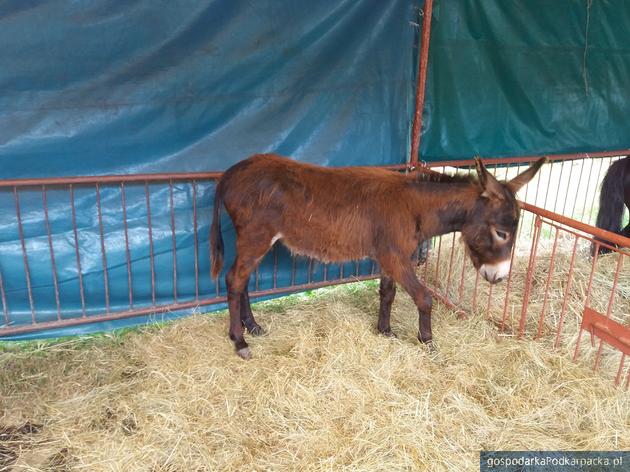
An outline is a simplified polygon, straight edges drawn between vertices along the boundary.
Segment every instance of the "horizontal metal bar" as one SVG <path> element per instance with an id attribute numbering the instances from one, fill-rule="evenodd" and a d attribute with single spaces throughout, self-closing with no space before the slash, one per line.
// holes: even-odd
<path id="1" fill-rule="evenodd" d="M 525 202 L 519 201 L 519 203 L 523 209 L 538 215 L 552 221 L 560 223 L 564 225 L 618 245 L 619 246 L 630 247 L 630 239 L 615 233 L 601 229 L 573 219 L 536 206 Z"/>
<path id="2" fill-rule="evenodd" d="M 139 183 L 150 182 L 161 182 L 189 180 L 216 180 L 220 178 L 223 172 L 219 171 L 211 171 L 209 172 L 167 173 L 143 174 L 121 175 L 78 176 L 40 178 L 12 179 L 0 180 L 0 187 L 11 187 L 15 186 L 20 187 L 29 186 L 83 184 L 110 183 L 114 184 L 135 182 Z M 409 168 L 409 164 L 396 164 L 398 165 L 374 166 L 370 166 L 374 168 L 381 168 L 393 170 L 404 170 Z M 347 166 L 345 167 L 337 167 L 340 169 L 358 167 L 356 166 Z"/>
<path id="3" fill-rule="evenodd" d="M 149 315 L 188 309 L 203 306 L 226 302 L 227 298 L 223 296 L 186 302 L 181 302 L 135 309 L 118 312 L 111 312 L 107 314 L 89 316 L 85 318 L 77 318 L 65 319 L 20 326 L 0 328 L 0 341 L 3 337 L 50 329 L 55 329 L 91 323 L 124 319 L 145 315 Z M 380 278 L 380 274 L 376 274 L 335 280 L 311 283 L 257 291 L 250 294 L 251 298 L 258 298 L 271 295 L 285 294 L 320 288 L 333 285 L 338 285 Z"/>
<path id="4" fill-rule="evenodd" d="M 551 154 L 524 156 L 504 157 L 482 157 L 483 161 L 490 165 L 511 164 L 523 164 L 533 162 L 541 157 L 545 156 L 552 161 L 558 161 L 584 159 L 595 158 L 612 157 L 630 155 L 630 149 L 623 149 L 619 150 L 606 151 L 587 153 L 589 152 L 558 154 Z M 427 162 L 427 166 L 432 167 L 442 167 L 444 166 L 459 167 L 474 165 L 474 159 L 461 159 L 457 160 L 444 160 Z"/>
<path id="5" fill-rule="evenodd" d="M 145 174 L 119 175 L 85 176 L 80 176 L 22 179 L 0 180 L 0 187 L 19 186 L 59 185 L 80 184 L 113 183 L 134 182 L 142 183 L 147 182 L 167 182 L 170 180 L 214 180 L 218 179 L 223 174 L 220 172 L 199 172 L 195 173 L 167 173 Z"/>

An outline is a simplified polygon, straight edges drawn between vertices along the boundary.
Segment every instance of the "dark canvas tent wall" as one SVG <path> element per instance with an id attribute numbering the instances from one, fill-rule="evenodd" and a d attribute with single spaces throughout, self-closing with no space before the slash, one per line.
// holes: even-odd
<path id="1" fill-rule="evenodd" d="M 0 4 L 0 178 L 222 170 L 252 153 L 271 151 L 326 165 L 398 165 L 407 161 L 416 81 L 420 0 L 299 1 L 293 0 L 255 1 L 110 2 L 106 0 L 29 2 L 14 0 Z M 420 157 L 425 160 L 469 158 L 476 153 L 487 157 L 630 148 L 627 129 L 630 58 L 626 29 L 630 14 L 625 1 L 555 0 L 435 0 Z M 103 187 L 100 192 L 108 260 L 101 259 L 94 188 L 77 189 L 75 196 L 83 277 L 90 300 L 90 314 L 104 311 L 103 264 L 109 269 L 113 311 L 128 304 L 119 189 Z M 13 192 L 10 188 L 0 191 L 0 269 L 12 324 L 30 324 L 31 314 Z M 56 313 L 41 191 L 19 191 L 18 197 L 37 313 L 54 320 Z M 67 189 L 49 189 L 47 196 L 64 318 L 81 314 Z M 135 305 L 150 303 L 146 213 L 141 190 L 128 189 L 127 197 Z M 173 196 L 181 298 L 192 296 L 193 241 L 190 234 L 192 187 L 175 184 Z M 168 190 L 164 186 L 151 188 L 157 268 L 171 269 L 172 257 Z M 214 185 L 207 183 L 199 186 L 195 202 L 200 215 L 199 270 L 208 271 L 207 233 Z M 158 278 L 158 302 L 166 302 L 174 287 L 170 277 Z M 72 333 L 125 325 L 121 322 L 71 329 Z M 281 283 L 289 283 L 286 253 L 281 253 Z M 261 284 L 270 281 L 270 266 L 262 263 Z M 230 228 L 226 218 L 226 246 L 231 248 Z"/>
<path id="2" fill-rule="evenodd" d="M 630 84 L 630 5 L 624 0 L 435 0 L 422 138 L 420 153 L 423 160 L 468 159 L 472 156 L 520 156 L 630 149 L 630 131 L 627 124 L 630 114 L 629 88 Z"/>

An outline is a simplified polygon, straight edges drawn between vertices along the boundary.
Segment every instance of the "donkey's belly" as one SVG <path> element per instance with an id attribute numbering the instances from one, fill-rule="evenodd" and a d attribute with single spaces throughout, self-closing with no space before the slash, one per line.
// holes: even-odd
<path id="1" fill-rule="evenodd" d="M 287 235 L 283 233 L 281 240 L 284 244 L 293 254 L 297 254 L 309 257 L 325 262 L 341 262 L 351 260 L 358 260 L 373 256 L 369 246 L 361 235 L 342 235 L 335 237 L 336 235 L 327 234 L 327 231 L 312 234 L 311 238 L 298 237 L 294 232 L 289 231 Z"/>

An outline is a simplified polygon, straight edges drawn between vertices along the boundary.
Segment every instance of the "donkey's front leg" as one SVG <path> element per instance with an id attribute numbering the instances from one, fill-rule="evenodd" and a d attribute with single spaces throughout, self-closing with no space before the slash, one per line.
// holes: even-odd
<path id="1" fill-rule="evenodd" d="M 396 293 L 396 286 L 394 279 L 384 274 L 381 274 L 380 287 L 379 291 L 380 297 L 380 304 L 377 328 L 378 332 L 386 336 L 396 337 L 394 333 L 391 331 L 390 322 L 391 309 Z"/>
<path id="2" fill-rule="evenodd" d="M 432 303 L 432 298 L 428 290 L 422 287 L 415 274 L 413 264 L 407 261 L 405 264 L 400 266 L 397 271 L 397 275 L 395 278 L 404 288 L 414 301 L 418 309 L 419 315 L 419 326 L 418 339 L 423 343 L 427 344 L 431 350 L 433 350 L 431 321 Z"/>

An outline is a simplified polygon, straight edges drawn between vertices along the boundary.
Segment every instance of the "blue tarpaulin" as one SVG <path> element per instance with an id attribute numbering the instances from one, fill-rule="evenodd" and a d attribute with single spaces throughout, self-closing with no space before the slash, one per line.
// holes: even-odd
<path id="1" fill-rule="evenodd" d="M 401 164 L 407 161 L 414 101 L 422 0 L 359 0 L 306 2 L 295 0 L 135 1 L 87 0 L 83 2 L 11 0 L 0 3 L 0 179 L 11 178 L 222 170 L 253 153 L 273 152 L 328 166 Z M 627 30 L 630 18 L 627 0 L 527 0 L 434 0 L 432 29 L 420 156 L 424 160 L 582 152 L 630 148 L 628 84 L 630 80 L 630 53 Z M 49 188 L 47 194 L 51 239 L 45 222 L 41 189 L 19 189 L 18 194 L 25 244 L 21 245 L 13 189 L 0 190 L 0 272 L 6 296 L 10 325 L 30 324 L 33 310 L 41 321 L 82 316 L 78 274 L 83 276 L 87 315 L 105 312 L 105 287 L 109 287 L 111 312 L 130 305 L 120 187 L 103 185 L 100 189 L 102 224 L 98 217 L 96 190 L 93 185 L 74 188 L 78 245 L 72 230 L 69 188 Z M 172 197 L 167 184 L 150 184 L 150 203 L 153 213 L 157 303 L 171 303 L 175 289 L 181 301 L 195 297 L 194 264 L 197 260 L 201 298 L 217 292 L 209 277 L 208 230 L 214 183 L 174 183 Z M 129 185 L 125 191 L 134 307 L 149 306 L 152 297 L 146 198 L 142 185 Z M 263 261 L 259 274 L 259 289 L 270 288 L 275 257 L 279 260 L 278 284 L 304 283 L 307 271 L 314 281 L 322 279 L 322 265 L 307 268 L 302 260 L 294 271 L 287 253 L 281 248 Z M 142 322 L 142 318 L 65 330 L 72 334 Z M 233 257 L 233 231 L 225 215 L 226 261 Z M 199 214 L 197 245 L 191 231 L 193 201 Z M 351 263 L 343 271 L 365 274 L 372 270 L 365 261 L 357 268 Z M 57 315 L 53 274 L 59 277 L 61 315 Z M 28 297 L 24 252 L 30 273 L 34 310 Z M 177 284 L 173 280 L 173 243 L 177 249 Z M 102 256 L 101 233 L 108 257 Z"/>
<path id="2" fill-rule="evenodd" d="M 407 160 L 415 81 L 418 30 L 416 2 L 367 0 L 306 2 L 291 0 L 244 2 L 231 0 L 166 2 L 148 1 L 121 2 L 98 0 L 80 2 L 15 0 L 0 3 L 0 178 L 10 178 L 223 170 L 253 153 L 272 152 L 331 166 L 401 164 Z M 106 312 L 105 290 L 109 291 L 111 312 L 129 307 L 127 270 L 120 188 L 104 185 L 99 189 L 106 259 L 102 255 L 96 191 L 94 185 L 74 188 L 80 266 L 88 315 Z M 18 195 L 37 321 L 57 320 L 52 261 L 40 189 L 20 189 Z M 82 311 L 68 188 L 49 188 L 46 196 L 63 319 L 81 317 Z M 12 189 L 0 190 L 0 266 L 11 325 L 30 324 L 31 309 Z M 143 185 L 125 188 L 134 308 L 151 304 L 151 291 L 146 202 Z M 173 191 L 178 300 L 190 300 L 195 296 L 192 185 L 175 182 Z M 172 302 L 174 286 L 169 186 L 155 184 L 150 186 L 158 304 Z M 214 187 L 213 182 L 200 182 L 195 190 L 199 222 L 198 259 L 201 297 L 213 297 L 215 288 L 209 277 L 208 230 Z M 270 288 L 273 257 L 280 258 L 279 284 L 289 285 L 291 265 L 285 250 L 262 261 L 259 288 Z M 145 321 L 136 319 L 34 334 L 44 336 L 85 332 Z M 224 226 L 228 263 L 233 251 L 233 232 L 226 215 Z M 297 267 L 296 283 L 304 282 L 306 267 Z M 357 272 L 367 274 L 371 265 L 364 261 Z M 311 268 L 315 281 L 323 268 Z M 347 266 L 346 273 L 355 271 L 354 265 Z"/>

